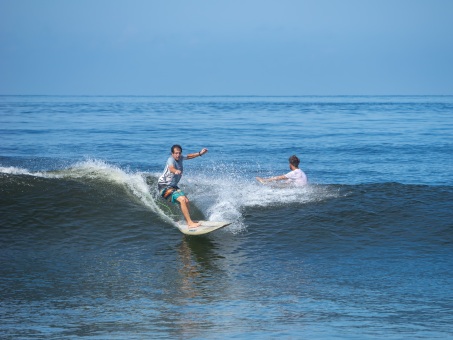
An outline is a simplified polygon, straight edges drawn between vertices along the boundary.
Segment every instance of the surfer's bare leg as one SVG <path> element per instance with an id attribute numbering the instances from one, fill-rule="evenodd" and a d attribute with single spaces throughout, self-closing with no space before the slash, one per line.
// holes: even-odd
<path id="1" fill-rule="evenodd" d="M 195 222 L 191 219 L 189 211 L 190 204 L 188 198 L 184 196 L 181 196 L 177 198 L 177 200 L 180 204 L 181 210 L 186 220 L 187 224 L 189 228 L 195 228 L 199 226 L 200 224 L 199 222 Z"/>

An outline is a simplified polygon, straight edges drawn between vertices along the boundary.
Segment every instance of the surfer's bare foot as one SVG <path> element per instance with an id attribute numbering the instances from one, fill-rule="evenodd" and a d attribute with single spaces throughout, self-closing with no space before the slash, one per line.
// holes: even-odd
<path id="1" fill-rule="evenodd" d="M 190 222 L 189 224 L 188 222 L 188 227 L 189 229 L 193 229 L 199 227 L 201 225 L 200 222 Z"/>

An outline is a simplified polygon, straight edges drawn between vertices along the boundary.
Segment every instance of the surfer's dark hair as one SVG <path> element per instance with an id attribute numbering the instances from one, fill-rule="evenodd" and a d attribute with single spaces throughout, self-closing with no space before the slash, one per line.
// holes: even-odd
<path id="1" fill-rule="evenodd" d="M 174 149 L 178 148 L 179 150 L 180 148 L 181 152 L 183 151 L 181 146 L 176 144 L 177 145 L 173 145 L 171 148 L 171 152 L 172 154 L 174 153 Z"/>
<path id="2" fill-rule="evenodd" d="M 298 167 L 300 162 L 299 158 L 295 155 L 292 155 L 289 159 L 289 163 L 294 166 L 297 167 Z"/>

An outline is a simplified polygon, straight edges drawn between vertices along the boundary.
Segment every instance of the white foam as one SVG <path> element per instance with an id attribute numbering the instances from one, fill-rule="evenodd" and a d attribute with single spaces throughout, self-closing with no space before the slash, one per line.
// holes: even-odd
<path id="1" fill-rule="evenodd" d="M 13 167 L 0 167 L 0 173 L 15 175 L 25 175 L 39 177 L 48 177 L 45 173 L 41 172 L 32 172 L 27 169 L 23 168 Z"/>

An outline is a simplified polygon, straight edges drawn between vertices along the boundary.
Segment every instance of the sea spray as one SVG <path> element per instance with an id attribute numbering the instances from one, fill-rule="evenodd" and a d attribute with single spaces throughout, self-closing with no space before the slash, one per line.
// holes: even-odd
<path id="1" fill-rule="evenodd" d="M 246 170 L 237 165 L 221 163 L 190 176 L 190 178 L 182 182 L 182 186 L 187 185 L 190 197 L 197 205 L 205 211 L 209 220 L 216 221 L 226 220 L 234 222 L 229 228 L 233 233 L 245 230 L 247 226 L 244 220 L 244 210 L 257 207 L 268 209 L 272 209 L 290 204 L 305 204 L 322 201 L 340 196 L 338 188 L 324 185 L 308 185 L 304 187 L 293 187 L 283 183 L 264 185 L 258 182 Z"/>

